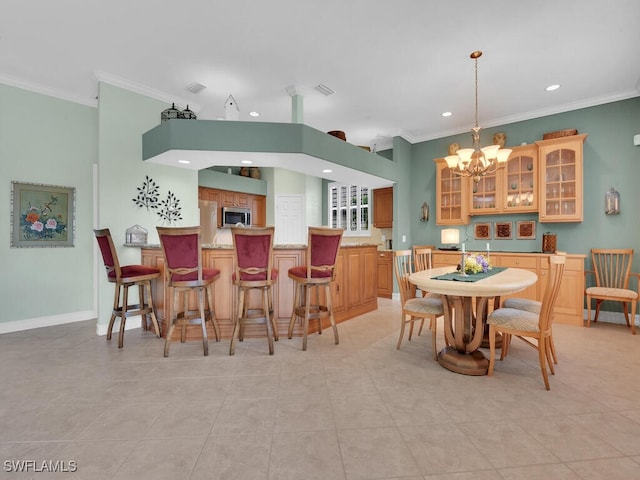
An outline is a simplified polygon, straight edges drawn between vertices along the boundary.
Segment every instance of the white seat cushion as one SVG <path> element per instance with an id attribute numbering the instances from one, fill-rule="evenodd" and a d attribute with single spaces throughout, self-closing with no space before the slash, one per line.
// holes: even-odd
<path id="1" fill-rule="evenodd" d="M 408 311 L 417 313 L 443 315 L 444 311 L 441 296 L 434 294 L 428 294 L 425 298 L 418 297 L 409 299 L 405 304 L 403 308 Z"/>
<path id="2" fill-rule="evenodd" d="M 614 297 L 629 299 L 629 301 L 637 299 L 638 293 L 634 291 L 630 290 L 613 288 L 599 287 L 590 287 L 586 289 L 586 293 L 593 296 Z"/>
<path id="3" fill-rule="evenodd" d="M 509 308 L 528 311 L 529 312 L 539 314 L 541 307 L 541 302 L 535 300 L 520 298 L 509 298 L 504 301 L 501 308 Z"/>
<path id="4" fill-rule="evenodd" d="M 499 308 L 491 313 L 487 319 L 487 324 L 529 332 L 539 332 L 539 315 L 528 311 L 511 308 Z"/>

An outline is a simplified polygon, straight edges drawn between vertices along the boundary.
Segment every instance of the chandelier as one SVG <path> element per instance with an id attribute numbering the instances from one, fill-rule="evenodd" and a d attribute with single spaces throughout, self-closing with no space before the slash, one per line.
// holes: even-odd
<path id="1" fill-rule="evenodd" d="M 445 157 L 445 161 L 454 174 L 472 178 L 475 183 L 478 183 L 481 177 L 487 174 L 495 172 L 497 168 L 502 166 L 506 163 L 512 150 L 500 148 L 500 145 L 493 145 L 480 148 L 480 128 L 478 124 L 478 58 L 482 55 L 482 51 L 475 51 L 470 54 L 470 58 L 474 59 L 475 65 L 475 125 L 472 129 L 473 148 L 469 148 L 459 149 L 456 154 Z"/>

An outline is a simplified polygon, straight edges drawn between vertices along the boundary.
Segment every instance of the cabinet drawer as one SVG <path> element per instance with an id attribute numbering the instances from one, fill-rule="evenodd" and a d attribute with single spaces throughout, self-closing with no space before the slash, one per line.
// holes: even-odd
<path id="1" fill-rule="evenodd" d="M 382 259 L 386 259 L 390 261 L 392 260 L 392 252 L 390 251 L 378 251 L 377 253 L 379 258 Z"/>
<path id="2" fill-rule="evenodd" d="M 537 269 L 538 261 L 536 257 L 507 256 L 506 256 L 500 256 L 499 261 L 499 265 L 505 267 L 517 268 L 521 268 L 535 270 Z"/>

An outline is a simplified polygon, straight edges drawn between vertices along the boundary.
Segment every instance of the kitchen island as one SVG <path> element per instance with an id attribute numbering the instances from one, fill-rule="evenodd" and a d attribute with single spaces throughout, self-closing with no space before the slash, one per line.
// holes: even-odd
<path id="1" fill-rule="evenodd" d="M 331 287 L 335 321 L 338 323 L 377 309 L 377 244 L 343 244 L 338 252 L 336 278 Z M 231 279 L 234 266 L 234 252 L 231 245 L 202 245 L 203 266 L 207 268 L 216 268 L 220 270 L 220 278 L 214 283 L 214 309 L 223 339 L 230 339 L 233 331 L 233 312 L 237 305 L 236 292 Z M 276 326 L 281 337 L 286 338 L 293 305 L 295 283 L 287 275 L 289 268 L 306 264 L 306 245 L 274 245 L 273 267 L 279 271 L 278 281 L 273 289 L 273 304 Z M 143 264 L 159 268 L 164 274 L 152 285 L 154 302 L 157 316 L 163 337 L 168 328 L 168 317 L 170 296 L 164 273 L 164 259 L 160 245 L 139 245 Z M 261 337 L 265 335 L 264 327 L 260 325 L 247 325 L 244 337 Z M 202 337 L 201 326 L 188 326 L 187 339 L 198 339 Z M 302 336 L 302 323 L 299 318 L 294 327 L 293 335 Z M 249 297 L 250 305 L 259 303 L 258 295 Z M 309 327 L 309 333 L 317 332 L 317 325 L 313 321 Z M 211 326 L 208 322 L 209 338 L 216 338 Z M 329 326 L 329 320 L 325 319 L 323 329 Z M 195 294 L 190 301 L 195 307 Z"/>

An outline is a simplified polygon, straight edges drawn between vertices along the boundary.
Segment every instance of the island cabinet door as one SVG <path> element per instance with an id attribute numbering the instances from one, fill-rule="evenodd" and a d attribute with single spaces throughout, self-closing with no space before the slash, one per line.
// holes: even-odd
<path id="1" fill-rule="evenodd" d="M 345 259 L 345 250 L 340 248 L 336 261 L 336 277 L 334 281 L 331 285 L 332 306 L 334 313 L 339 313 L 345 310 L 346 276 L 345 268 L 346 264 Z"/>
<path id="2" fill-rule="evenodd" d="M 234 262 L 233 250 L 217 250 L 203 251 L 203 267 L 208 268 L 215 268 L 220 270 L 220 276 L 214 284 L 214 309 L 217 320 L 222 329 L 223 324 L 229 329 L 231 329 L 233 314 L 233 306 L 235 303 L 235 289 L 232 284 L 232 277 Z"/>
<path id="3" fill-rule="evenodd" d="M 363 283 L 363 303 L 367 303 L 377 299 L 377 288 L 378 284 L 377 279 L 377 265 L 378 253 L 375 248 L 367 248 L 362 251 L 362 259 L 361 272 Z"/>
<path id="4" fill-rule="evenodd" d="M 288 269 L 305 264 L 305 250 L 274 250 L 273 261 L 273 268 L 277 269 L 279 273 L 277 282 L 273 290 L 274 314 L 278 327 L 278 332 L 283 334 L 287 332 L 289 323 L 292 313 L 292 309 L 294 301 L 295 283 L 288 275 Z"/>

